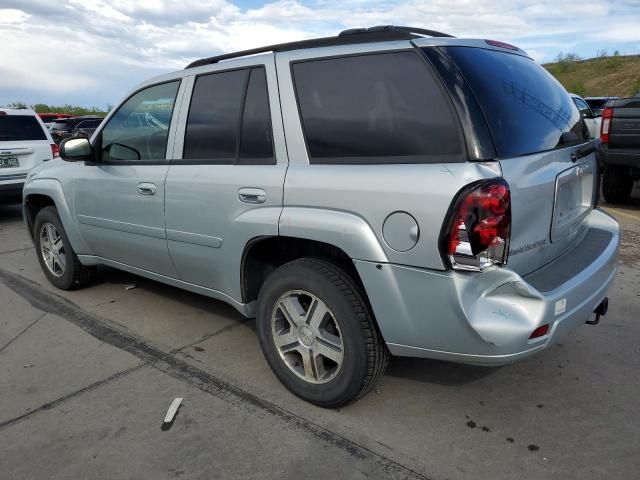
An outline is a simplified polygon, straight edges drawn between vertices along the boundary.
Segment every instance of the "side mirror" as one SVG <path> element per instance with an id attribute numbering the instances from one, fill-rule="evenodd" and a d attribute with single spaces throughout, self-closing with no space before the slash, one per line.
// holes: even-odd
<path id="1" fill-rule="evenodd" d="M 92 160 L 92 148 L 87 138 L 69 138 L 60 143 L 60 157 L 66 161 L 75 161 Z"/>

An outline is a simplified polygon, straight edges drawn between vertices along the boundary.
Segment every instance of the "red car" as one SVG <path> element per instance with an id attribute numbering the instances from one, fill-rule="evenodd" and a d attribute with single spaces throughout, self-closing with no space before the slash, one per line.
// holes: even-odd
<path id="1" fill-rule="evenodd" d="M 43 123 L 47 124 L 47 126 L 53 122 L 58 119 L 69 118 L 73 117 L 71 116 L 73 115 L 62 113 L 39 113 L 40 118 L 42 119 Z"/>

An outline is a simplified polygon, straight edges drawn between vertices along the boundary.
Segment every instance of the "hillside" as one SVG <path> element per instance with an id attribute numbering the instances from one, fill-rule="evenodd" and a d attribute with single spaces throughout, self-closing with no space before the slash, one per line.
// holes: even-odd
<path id="1" fill-rule="evenodd" d="M 559 80 L 568 91 L 583 96 L 611 96 L 628 97 L 640 92 L 640 56 L 615 56 L 601 57 L 584 60 L 577 60 L 565 59 L 559 62 L 542 65 Z"/>

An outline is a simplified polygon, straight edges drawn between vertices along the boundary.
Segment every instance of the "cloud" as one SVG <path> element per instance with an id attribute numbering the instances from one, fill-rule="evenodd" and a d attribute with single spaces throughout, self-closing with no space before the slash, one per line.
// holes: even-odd
<path id="1" fill-rule="evenodd" d="M 560 51 L 575 51 L 583 56 L 595 55 L 597 49 L 629 51 L 639 49 L 640 31 L 630 19 L 638 17 L 640 6 L 634 1 L 585 0 L 581 2 L 558 0 L 429 0 L 280 0 L 260 2 L 256 0 L 94 0 L 0 0 L 0 35 L 3 39 L 3 56 L 0 68 L 0 104 L 14 100 L 95 104 L 113 103 L 137 83 L 153 75 L 182 68 L 192 60 L 220 53 L 318 36 L 333 35 L 342 29 L 380 24 L 415 25 L 447 32 L 457 36 L 493 38 L 516 44 L 531 51 L 533 57 L 540 61 L 552 59 Z M 617 25 L 606 30 L 602 25 Z"/>

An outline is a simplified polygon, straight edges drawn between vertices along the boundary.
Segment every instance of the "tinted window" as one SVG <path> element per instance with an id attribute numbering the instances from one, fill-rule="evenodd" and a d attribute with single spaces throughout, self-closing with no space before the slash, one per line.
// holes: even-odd
<path id="1" fill-rule="evenodd" d="M 251 69 L 250 78 L 245 101 L 238 163 L 243 164 L 274 163 L 270 114 L 265 70 L 261 68 Z"/>
<path id="2" fill-rule="evenodd" d="M 67 128 L 68 128 L 69 123 L 65 120 L 57 120 L 53 123 L 52 128 L 52 129 L 59 130 L 63 130 Z"/>
<path id="3" fill-rule="evenodd" d="M 0 141 L 47 140 L 46 134 L 38 121 L 34 116 L 12 115 L 0 115 Z"/>
<path id="4" fill-rule="evenodd" d="M 198 77 L 194 86 L 187 122 L 184 145 L 183 158 L 188 159 L 204 159 L 219 163 L 234 163 L 236 156 L 237 134 L 240 123 L 240 115 L 243 97 L 247 78 L 248 70 L 238 70 L 205 75 Z"/>
<path id="5" fill-rule="evenodd" d="M 75 128 L 82 128 L 86 129 L 97 128 L 97 127 L 100 123 L 100 121 L 98 120 L 86 120 L 77 124 Z"/>
<path id="6" fill-rule="evenodd" d="M 166 158 L 167 140 L 171 117 L 180 81 L 175 81 L 168 83 L 149 87 L 135 94 L 126 101 L 111 118 L 108 123 L 102 131 L 101 160 L 161 160 Z"/>
<path id="7" fill-rule="evenodd" d="M 293 74 L 311 163 L 413 163 L 458 161 L 462 159 L 462 148 L 457 126 L 450 107 L 422 59 L 413 52 L 400 52 L 309 61 L 293 64 Z"/>
<path id="8" fill-rule="evenodd" d="M 452 57 L 474 92 L 487 119 L 499 156 L 504 157 L 514 156 L 549 150 L 585 141 L 589 138 L 580 115 L 566 91 L 546 70 L 530 59 L 519 55 L 471 47 L 444 47 L 446 53 Z"/>

